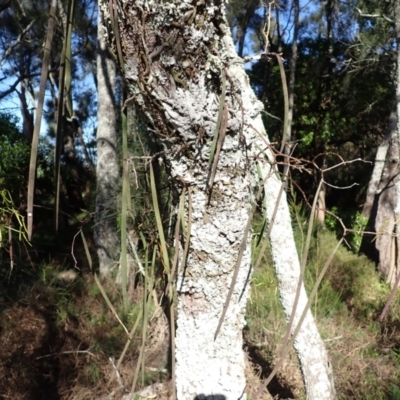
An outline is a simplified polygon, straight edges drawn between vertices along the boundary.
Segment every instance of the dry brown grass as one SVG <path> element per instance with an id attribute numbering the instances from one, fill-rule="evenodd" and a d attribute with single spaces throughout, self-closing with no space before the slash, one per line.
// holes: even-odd
<path id="1" fill-rule="evenodd" d="M 18 298 L 4 303 L 0 326 L 0 398 L 21 400 L 46 399 L 122 399 L 122 385 L 130 390 L 141 343 L 141 329 L 137 330 L 116 376 L 115 367 L 128 337 L 107 307 L 90 274 L 72 283 L 55 281 L 48 278 L 21 289 Z M 400 378 L 400 299 L 397 297 L 385 322 L 378 325 L 376 318 L 382 308 L 389 290 L 366 260 L 341 249 L 337 254 L 313 306 L 313 311 L 331 359 L 339 399 L 385 400 L 400 399 L 397 389 Z M 253 275 L 251 298 L 248 307 L 248 326 L 245 331 L 247 362 L 247 391 L 250 400 L 279 360 L 279 352 L 286 327 L 285 319 L 279 301 L 273 269 L 267 263 Z M 168 383 L 170 378 L 167 371 L 169 334 L 168 322 L 163 312 L 153 301 L 151 308 L 145 354 L 145 372 L 140 374 L 137 391 L 154 383 Z M 266 399 L 305 399 L 303 381 L 296 354 L 292 349 L 279 372 L 262 396 Z M 312 249 L 306 281 L 308 288 L 327 257 L 334 241 L 327 233 L 326 240 L 322 240 Z M 121 311 L 121 297 L 118 287 L 108 283 L 106 291 L 129 330 L 132 326 L 141 307 L 135 306 L 125 316 Z M 143 292 L 139 284 L 130 291 L 132 304 L 140 304 Z M 156 399 L 171 399 L 170 390 L 163 386 Z"/>
<path id="2" fill-rule="evenodd" d="M 87 276 L 82 288 L 74 293 L 74 289 L 70 287 L 66 288 L 52 282 L 52 287 L 39 283 L 20 294 L 21 301 L 8 304 L 3 311 L 0 323 L 0 398 L 17 400 L 50 399 L 64 400 L 77 399 L 99 399 L 110 394 L 123 383 L 127 388 L 131 387 L 141 342 L 141 329 L 136 332 L 120 367 L 118 380 L 115 371 L 115 365 L 128 338 L 96 289 L 92 278 Z M 168 354 L 168 323 L 163 312 L 152 307 L 145 353 L 145 374 L 140 375 L 137 390 L 152 383 L 169 379 L 166 369 Z M 129 330 L 139 310 L 138 306 L 133 308 L 133 316 L 126 315 L 123 319 Z M 110 284 L 106 289 L 114 304 L 118 304 L 118 291 Z M 134 295 L 133 301 L 139 301 L 140 293 L 139 289 Z"/>

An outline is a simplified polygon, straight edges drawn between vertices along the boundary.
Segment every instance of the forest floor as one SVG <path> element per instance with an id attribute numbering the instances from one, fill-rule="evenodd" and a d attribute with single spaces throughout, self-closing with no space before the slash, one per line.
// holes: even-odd
<path id="1" fill-rule="evenodd" d="M 151 300 L 148 328 L 143 360 L 139 360 L 143 328 L 140 322 L 129 344 L 125 330 L 133 327 L 142 311 L 143 290 L 140 284 L 132 285 L 128 292 L 132 305 L 127 312 L 123 310 L 119 286 L 111 282 L 103 283 L 105 292 L 121 322 L 107 304 L 103 295 L 90 270 L 82 245 L 76 237 L 72 248 L 75 227 L 71 227 L 70 241 L 65 237 L 41 238 L 29 248 L 21 245 L 20 253 L 11 271 L 7 253 L 3 251 L 0 290 L 0 399 L 27 400 L 122 399 L 123 387 L 131 388 L 138 362 L 142 368 L 137 376 L 136 391 L 153 384 L 169 382 L 169 330 L 167 318 L 155 300 Z M 338 398 L 367 400 L 400 399 L 400 295 L 396 297 L 383 323 L 376 321 L 391 291 L 376 273 L 374 264 L 342 247 L 336 254 L 314 302 L 312 309 L 331 359 Z M 252 399 L 262 380 L 267 378 L 277 361 L 286 326 L 277 291 L 273 269 L 267 255 L 264 265 L 253 274 L 251 297 L 248 307 L 247 324 L 244 334 L 248 366 L 248 398 Z M 263 395 L 265 399 L 305 399 L 301 374 L 295 353 L 291 350 L 279 372 Z M 325 230 L 312 244 L 306 274 L 306 286 L 310 290 L 317 275 L 328 258 L 336 242 L 335 234 Z M 169 387 L 163 386 L 157 399 L 170 399 Z M 92 243 L 88 240 L 89 247 L 94 254 Z M 128 342 L 126 354 L 124 348 Z"/>
<path id="2" fill-rule="evenodd" d="M 312 305 L 312 311 L 329 354 L 333 372 L 338 399 L 381 400 L 400 400 L 400 296 L 398 292 L 383 322 L 377 321 L 385 305 L 391 290 L 376 271 L 376 266 L 365 257 L 356 255 L 343 246 L 336 252 Z M 271 262 L 267 258 L 264 266 L 254 273 L 253 278 L 251 299 L 248 306 L 248 326 L 245 332 L 246 341 L 262 378 L 266 378 L 278 360 L 282 341 L 285 334 L 286 324 L 276 288 L 277 284 Z M 273 397 L 279 399 L 284 398 L 305 399 L 304 389 L 296 353 L 292 350 L 276 378 L 268 388 Z M 325 230 L 318 239 L 314 239 L 309 255 L 305 279 L 306 288 L 310 292 L 319 273 L 328 259 L 337 243 L 334 233 Z M 298 248 L 303 247 L 298 242 Z"/>

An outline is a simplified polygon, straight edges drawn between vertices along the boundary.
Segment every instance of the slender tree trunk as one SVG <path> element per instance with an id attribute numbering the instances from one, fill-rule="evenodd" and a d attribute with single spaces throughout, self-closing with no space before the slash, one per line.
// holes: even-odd
<path id="1" fill-rule="evenodd" d="M 21 83 L 21 92 L 17 91 L 20 101 L 20 108 L 23 122 L 22 129 L 24 137 L 29 144 L 32 139 L 33 130 L 34 124 L 33 114 L 29 111 L 28 104 L 26 98 L 26 91 L 24 83 Z"/>
<path id="2" fill-rule="evenodd" d="M 288 116 L 287 131 L 285 136 L 288 143 L 291 141 L 291 136 L 293 116 L 294 106 L 295 80 L 296 74 L 296 70 L 298 54 L 298 48 L 297 44 L 299 29 L 299 19 L 300 9 L 299 0 L 293 0 L 294 16 L 294 23 L 293 39 L 291 48 L 292 52 L 291 57 L 289 64 L 290 72 L 289 71 L 288 90 L 288 101 L 289 105 L 288 110 Z"/>
<path id="3" fill-rule="evenodd" d="M 96 207 L 96 220 L 94 234 L 99 262 L 100 274 L 104 276 L 109 275 L 113 262 L 118 262 L 119 256 L 119 243 L 117 231 L 115 211 L 117 207 L 116 201 L 120 186 L 119 181 L 120 177 L 117 152 L 115 92 L 116 78 L 116 66 L 104 37 L 105 31 L 101 17 L 99 12 L 98 37 L 97 71 L 98 107 L 97 148 L 97 184 Z"/>
<path id="4" fill-rule="evenodd" d="M 286 124 L 284 124 L 284 130 L 286 126 L 286 132 L 283 132 L 284 141 L 282 144 L 283 151 L 285 155 L 284 178 L 285 176 L 284 186 L 287 191 L 288 179 L 287 175 L 289 170 L 289 156 L 291 151 L 292 129 L 294 106 L 295 83 L 298 52 L 297 42 L 299 29 L 299 23 L 300 7 L 299 0 L 293 0 L 293 11 L 294 15 L 293 39 L 291 48 L 292 52 L 289 67 L 288 94 L 288 111 Z"/>
<path id="5" fill-rule="evenodd" d="M 395 231 L 392 238 L 391 249 L 392 258 L 389 271 L 387 275 L 387 281 L 393 286 L 395 283 L 400 272 L 400 229 L 399 225 L 400 217 L 400 181 L 399 177 L 400 155 L 400 0 L 396 0 L 395 5 L 395 29 L 396 35 L 397 57 L 396 82 L 396 101 L 397 123 L 397 133 L 396 137 L 397 151 L 391 160 L 396 166 L 395 186 L 396 196 L 396 204 L 394 208 L 395 220 Z"/>
<path id="6" fill-rule="evenodd" d="M 251 272 L 251 235 L 245 235 L 255 191 L 261 182 L 255 165 L 260 162 L 266 179 L 265 191 L 270 219 L 281 184 L 272 165 L 267 163 L 265 154 L 269 155 L 269 162 L 275 163 L 265 133 L 260 113 L 263 107 L 254 95 L 243 67 L 243 60 L 238 58 L 224 16 L 224 4 L 210 0 L 192 6 L 177 0 L 160 4 L 156 2 L 131 2 L 120 4 L 119 34 L 124 55 L 125 76 L 131 91 L 132 99 L 147 116 L 152 130 L 164 147 L 163 158 L 168 166 L 171 178 L 178 194 L 186 191 L 185 220 L 191 216 L 190 245 L 187 260 L 181 260 L 177 275 L 178 314 L 175 355 L 176 359 L 176 387 L 178 400 L 217 398 L 235 400 L 245 398 L 246 381 L 242 331 Z M 305 376 L 307 394 L 310 399 L 334 399 L 334 391 L 330 380 L 327 356 L 311 314 L 308 312 L 305 324 L 295 343 Z M 288 207 L 284 198 L 279 205 L 276 222 L 272 229 L 271 240 L 285 310 L 289 319 L 300 269 L 292 232 Z M 219 323 L 238 262 L 239 267 L 231 299 L 220 330 Z M 297 317 L 308 299 L 303 288 Z M 101 11 L 109 13 L 108 2 L 103 2 Z M 115 52 L 119 52 L 117 37 Z"/>
<path id="7" fill-rule="evenodd" d="M 325 346 L 320 336 L 310 310 L 309 309 L 294 343 L 294 346 L 299 358 L 302 371 L 308 400 L 331 399 L 336 398 L 331 368 Z M 300 278 L 300 264 L 294 240 L 289 211 L 286 200 L 285 192 L 280 201 L 270 238 L 272 255 L 279 284 L 280 297 L 287 319 L 289 319 L 293 309 L 298 282 Z M 271 220 L 274 210 L 281 183 L 272 175 L 265 185 L 268 219 Z M 292 333 L 297 325 L 308 300 L 304 285 L 302 285 L 293 323 Z"/>
<path id="8" fill-rule="evenodd" d="M 65 179 L 65 184 L 68 196 L 70 207 L 77 212 L 86 207 L 83 195 L 84 178 L 86 174 L 81 161 L 76 153 L 75 138 L 79 124 L 77 120 L 74 119 L 70 120 L 63 116 L 63 158 L 68 170 L 68 179 Z"/>

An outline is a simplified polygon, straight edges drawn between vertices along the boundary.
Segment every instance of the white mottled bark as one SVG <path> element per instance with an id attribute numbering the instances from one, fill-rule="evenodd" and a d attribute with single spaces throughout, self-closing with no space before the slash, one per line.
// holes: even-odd
<path id="1" fill-rule="evenodd" d="M 244 252 L 230 305 L 218 337 L 214 337 L 230 285 L 256 188 L 260 183 L 255 164 L 263 162 L 266 174 L 272 168 L 264 154 L 271 156 L 260 113 L 263 107 L 254 95 L 243 67 L 242 59 L 238 58 L 224 16 L 224 5 L 217 1 L 209 0 L 192 5 L 192 1 L 172 0 L 163 3 L 139 0 L 119 4 L 120 15 L 119 26 L 124 50 L 125 76 L 131 89 L 132 99 L 147 116 L 154 132 L 165 150 L 163 156 L 177 191 L 181 193 L 184 187 L 192 194 L 192 223 L 187 263 L 181 260 L 177 278 L 178 310 L 176 344 L 176 387 L 178 400 L 211 399 L 237 400 L 245 398 L 245 370 L 242 333 L 251 267 L 250 238 Z M 309 313 L 296 343 L 305 376 L 307 394 L 310 399 L 328 400 L 334 398 L 334 390 L 330 382 L 327 356 L 312 317 Z M 277 222 L 272 231 L 271 241 L 285 312 L 289 317 L 300 270 L 299 263 L 294 243 L 287 202 L 283 199 L 278 209 Z M 226 135 L 219 158 L 217 171 L 209 202 L 207 187 L 210 175 L 209 157 L 216 128 L 224 76 L 226 80 L 225 109 L 227 113 Z M 274 174 L 265 183 L 269 217 L 274 206 L 281 183 Z M 298 314 L 308 299 L 303 288 Z M 189 214 L 189 196 L 186 196 L 185 219 Z M 108 3 L 104 2 L 102 11 L 108 13 Z"/>
<path id="2" fill-rule="evenodd" d="M 289 319 L 292 312 L 297 287 L 300 275 L 300 265 L 293 235 L 290 215 L 285 192 L 283 192 L 277 211 L 270 235 L 271 248 L 275 269 L 277 276 L 280 296 L 287 319 Z M 303 374 L 307 396 L 308 400 L 326 400 L 336 398 L 330 365 L 324 344 L 320 336 L 311 312 L 309 310 L 295 341 L 294 346 L 298 354 Z M 281 181 L 277 177 L 273 164 L 274 158 L 271 152 L 262 140 L 250 130 L 246 131 L 249 136 L 248 141 L 254 143 L 252 147 L 254 159 L 257 154 L 256 148 L 264 149 L 270 162 L 261 164 L 264 178 L 269 177 L 264 184 L 268 221 L 272 220 L 275 207 L 281 187 Z M 235 73 L 231 71 L 240 82 L 242 100 L 247 110 L 246 115 L 249 116 L 254 108 L 254 93 L 246 84 L 247 77 L 241 67 Z M 292 332 L 296 327 L 302 313 L 305 308 L 308 298 L 303 284 L 295 316 Z M 267 142 L 267 138 L 258 108 L 256 115 L 246 121 L 248 126 L 263 134 Z"/>
<path id="3" fill-rule="evenodd" d="M 245 176 L 232 179 L 227 175 L 221 174 L 217 184 L 221 201 L 215 201 L 204 213 L 204 205 L 207 200 L 203 190 L 193 190 L 193 215 L 191 247 L 186 270 L 182 269 L 179 274 L 178 283 L 178 311 L 176 343 L 176 382 L 178 399 L 193 399 L 197 396 L 221 395 L 228 400 L 243 398 L 246 384 L 242 332 L 248 289 L 246 280 L 250 271 L 250 242 L 244 255 L 233 297 L 220 333 L 214 342 L 214 337 L 228 291 L 239 248 L 248 216 L 249 200 L 247 190 L 249 182 Z M 230 191 L 231 195 L 227 196 L 226 191 Z M 239 301 L 242 290 L 244 295 Z"/>
<path id="4" fill-rule="evenodd" d="M 116 74 L 116 66 L 110 54 L 104 35 L 105 30 L 99 12 L 98 35 L 97 71 L 98 106 L 97 147 L 97 180 L 96 209 L 94 235 L 99 262 L 100 274 L 104 276 L 108 275 L 114 262 L 118 262 L 118 239 L 115 214 L 120 175 L 116 150 L 117 146 L 115 96 Z"/>
<path id="5" fill-rule="evenodd" d="M 209 173 L 208 162 L 210 141 L 201 151 L 195 163 L 185 157 L 168 157 L 171 167 L 171 174 L 176 179 L 191 187 L 193 207 L 190 250 L 186 266 L 179 270 L 177 283 L 178 299 L 178 310 L 176 344 L 176 376 L 177 398 L 186 400 L 216 398 L 234 400 L 245 398 L 244 392 L 246 385 L 242 330 L 245 323 L 244 316 L 249 287 L 248 282 L 251 266 L 250 235 L 242 260 L 233 296 L 220 333 L 214 342 L 214 337 L 230 286 L 236 261 L 251 207 L 252 195 L 251 191 L 252 179 L 251 172 L 246 165 L 246 155 L 238 140 L 240 132 L 240 112 L 238 104 L 234 101 L 227 101 L 228 107 L 232 110 L 229 117 L 231 128 L 225 139 L 219 161 L 210 203 L 208 206 L 205 185 Z M 185 127 L 190 124 L 190 117 L 194 119 L 191 123 L 203 125 L 207 136 L 212 138 L 218 113 L 218 99 L 207 84 L 206 70 L 195 84 L 189 83 L 189 90 L 176 89 L 176 102 L 180 118 L 174 121 L 177 126 Z M 163 106 L 173 115 L 174 111 L 168 103 L 163 102 Z M 249 106 L 260 108 L 254 97 Z M 230 93 L 242 90 L 238 87 L 229 89 Z M 186 141 L 196 140 L 194 136 Z M 188 135 L 183 129 L 182 134 Z M 180 119 L 185 114 L 185 119 Z"/>
<path id="6" fill-rule="evenodd" d="M 301 365 L 308 400 L 335 399 L 335 393 L 331 368 L 326 350 L 318 331 L 312 313 L 308 311 L 294 343 Z M 277 212 L 274 224 L 270 235 L 271 249 L 279 286 L 280 298 L 288 320 L 292 312 L 298 283 L 300 275 L 300 264 L 294 240 L 289 211 L 286 200 L 286 194 L 283 193 Z M 264 186 L 267 200 L 267 210 L 268 220 L 272 218 L 281 184 L 273 174 Z M 292 333 L 297 325 L 308 300 L 304 285 L 302 285 L 301 291 L 295 315 Z"/>

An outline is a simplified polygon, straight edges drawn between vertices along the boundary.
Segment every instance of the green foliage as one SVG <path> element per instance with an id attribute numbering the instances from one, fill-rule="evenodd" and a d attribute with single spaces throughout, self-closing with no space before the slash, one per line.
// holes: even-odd
<path id="1" fill-rule="evenodd" d="M 327 213 L 325 216 L 325 226 L 332 231 L 334 231 L 336 232 L 339 226 L 339 222 L 338 222 L 337 218 L 334 217 L 338 215 L 338 208 L 337 206 L 333 206 L 330 210 L 331 213 Z"/>
<path id="2" fill-rule="evenodd" d="M 27 193 L 26 191 L 27 185 L 29 159 L 30 155 L 30 145 L 19 130 L 17 119 L 13 116 L 9 114 L 0 113 L 0 190 L 7 190 L 10 198 L 12 198 L 15 209 L 19 209 L 24 205 Z M 45 139 L 41 139 L 39 143 L 37 173 L 37 192 L 41 194 L 41 199 L 37 202 L 49 203 L 49 198 L 53 193 L 53 180 L 52 147 L 49 141 Z M 20 227 L 22 221 L 18 221 Z M 5 200 L 3 195 L 3 206 Z"/>
<path id="3" fill-rule="evenodd" d="M 323 319 L 334 317 L 337 313 L 346 313 L 346 308 L 342 300 L 341 294 L 334 289 L 331 284 L 330 281 L 325 279 L 320 286 L 317 294 L 312 305 L 313 310 L 314 314 Z M 319 273 L 319 268 L 314 268 L 310 268 L 307 272 L 305 279 L 306 285 L 311 290 Z"/>
<path id="4" fill-rule="evenodd" d="M 369 261 L 364 257 L 360 257 L 343 247 L 336 254 L 328 271 L 327 280 L 332 290 L 332 298 L 327 298 L 327 305 L 333 304 L 337 304 L 336 295 L 340 295 L 341 302 L 346 304 L 348 308 L 352 310 L 354 316 L 365 319 L 372 323 L 382 308 L 386 299 L 389 294 L 389 288 L 381 279 L 375 268 L 375 264 Z M 319 236 L 318 240 L 315 244 L 313 261 L 310 262 L 309 271 L 310 273 L 306 282 L 306 286 L 311 287 L 314 274 L 320 269 L 332 250 L 332 245 L 335 241 L 335 234 L 327 231 Z"/>
<path id="5" fill-rule="evenodd" d="M 85 370 L 84 373 L 84 379 L 86 379 L 87 380 L 89 385 L 91 384 L 92 385 L 97 383 L 100 378 L 100 370 L 98 364 L 95 362 L 91 362 Z"/>
<path id="6" fill-rule="evenodd" d="M 400 400 L 400 387 L 398 385 L 392 384 L 390 387 L 390 398 L 393 400 Z"/>
<path id="7" fill-rule="evenodd" d="M 330 211 L 331 213 L 327 213 L 325 219 L 325 225 L 330 231 L 335 232 L 340 235 L 343 229 L 339 221 L 335 216 L 341 216 L 344 223 L 347 228 L 351 231 L 346 238 L 347 242 L 350 246 L 352 251 L 357 254 L 359 252 L 361 244 L 363 237 L 363 232 L 368 222 L 368 218 L 362 215 L 360 211 L 350 210 L 340 210 L 338 206 L 333 206 Z"/>
<path id="8" fill-rule="evenodd" d="M 265 322 L 266 315 L 269 321 L 278 321 L 285 317 L 284 316 L 277 291 L 277 282 L 272 265 L 271 261 L 263 267 L 253 273 L 251 283 L 251 287 L 254 288 L 248 306 L 248 325 L 250 329 L 257 327 L 261 323 Z M 254 254 L 254 259 L 256 259 L 255 255 L 257 251 L 252 254 Z"/>
<path id="9" fill-rule="evenodd" d="M 7 231 L 10 230 L 18 233 L 19 240 L 23 240 L 28 241 L 26 236 L 27 230 L 23 216 L 19 212 L 15 207 L 12 199 L 10 193 L 4 189 L 0 191 L 0 247 L 2 247 L 3 241 L 5 237 Z"/>
<path id="10" fill-rule="evenodd" d="M 376 271 L 375 264 L 342 246 L 336 253 L 325 277 L 312 304 L 312 311 L 330 353 L 339 398 L 349 398 L 348 384 L 351 380 L 351 398 L 388 400 L 398 398 L 399 388 L 396 382 L 400 373 L 397 350 L 390 353 L 390 361 L 388 361 L 385 338 L 386 334 L 376 321 L 390 293 L 390 287 L 384 282 Z M 257 348 L 257 353 L 272 364 L 276 363 L 277 353 L 284 334 L 286 323 L 280 302 L 270 254 L 266 254 L 263 265 L 253 274 L 251 296 L 247 309 L 247 321 L 248 327 L 246 333 L 247 343 L 250 348 Z M 327 218 L 331 229 L 319 230 L 312 239 L 305 278 L 306 290 L 310 291 L 314 284 L 317 276 L 337 243 L 335 231 L 337 219 Z M 307 212 L 300 204 L 293 202 L 291 206 L 295 238 L 300 254 L 305 239 Z M 400 293 L 389 311 L 388 318 L 395 327 L 400 323 Z M 353 226 L 362 229 L 364 219 L 358 214 L 354 219 Z M 283 380 L 292 378 L 293 372 L 286 378 L 282 370 Z M 255 247 L 253 253 L 256 258 L 258 249 Z M 254 227 L 256 233 L 259 229 L 257 222 Z"/>
<path id="11" fill-rule="evenodd" d="M 330 167 L 343 161 L 357 158 L 372 159 L 376 148 L 385 131 L 394 93 L 394 87 L 391 75 L 393 61 L 389 62 L 393 49 L 377 50 L 377 46 L 369 49 L 376 54 L 373 59 L 380 60 L 366 67 L 368 55 L 361 64 L 345 63 L 355 59 L 354 49 L 368 48 L 368 43 L 360 43 L 346 33 L 342 33 L 344 37 L 337 37 L 330 42 L 321 34 L 299 36 L 296 73 L 294 109 L 292 129 L 292 139 L 296 144 L 293 156 L 300 159 L 312 160 L 319 154 L 329 152 L 337 154 L 341 157 L 330 155 L 326 156 L 326 166 Z M 282 137 L 284 103 L 279 72 L 275 60 L 272 58 L 267 61 L 263 59 L 252 65 L 249 73 L 251 84 L 260 100 L 264 102 L 267 112 L 263 117 L 271 142 L 279 143 Z M 350 164 L 326 173 L 324 177 L 330 184 L 339 187 L 351 187 L 345 191 L 328 190 L 326 200 L 329 207 L 337 206 L 341 209 L 355 209 L 362 203 L 373 166 L 360 162 Z M 304 174 L 294 170 L 291 175 L 309 198 L 314 194 L 316 182 Z M 287 60 L 291 59 L 291 42 L 284 42 L 279 50 Z M 324 159 L 320 157 L 317 161 L 320 167 Z M 369 30 L 365 24 L 359 28 Z M 327 62 L 328 52 L 332 61 Z M 383 20 L 383 18 L 376 18 L 372 20 Z M 388 29 L 386 36 L 391 36 Z"/>
<path id="12" fill-rule="evenodd" d="M 29 144 L 23 137 L 18 128 L 16 118 L 8 114 L 0 113 L 0 189 L 7 189 L 10 193 L 13 199 L 18 199 L 25 194 L 25 185 L 27 177 L 27 166 L 29 162 L 30 148 Z"/>
<path id="13" fill-rule="evenodd" d="M 361 244 L 363 237 L 363 233 L 366 227 L 368 222 L 368 218 L 361 214 L 361 212 L 356 212 L 356 213 L 353 217 L 353 221 L 352 228 L 353 232 L 351 234 L 351 245 L 353 250 L 357 253 L 359 252 Z"/>

